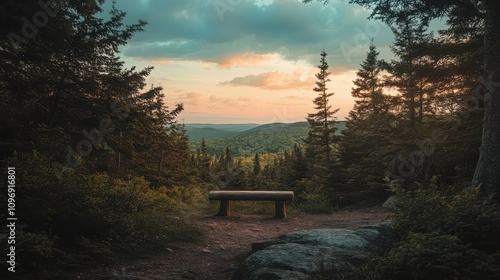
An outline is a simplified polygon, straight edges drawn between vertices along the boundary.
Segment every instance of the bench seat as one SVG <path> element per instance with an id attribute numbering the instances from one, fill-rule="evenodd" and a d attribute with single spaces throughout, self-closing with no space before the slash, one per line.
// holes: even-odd
<path id="1" fill-rule="evenodd" d="M 293 201 L 294 197 L 293 191 L 260 191 L 220 190 L 215 191 L 209 191 L 209 200 L 220 200 L 221 202 L 219 212 L 216 214 L 219 216 L 229 216 L 230 212 L 230 201 L 275 201 L 275 218 L 286 218 L 286 214 L 285 201 Z"/>

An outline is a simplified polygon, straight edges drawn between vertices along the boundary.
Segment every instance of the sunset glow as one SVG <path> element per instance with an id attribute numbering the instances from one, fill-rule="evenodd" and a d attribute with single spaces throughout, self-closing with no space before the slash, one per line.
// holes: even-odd
<path id="1" fill-rule="evenodd" d="M 117 2 L 117 8 L 127 12 L 126 23 L 133 23 L 142 18 L 149 22 L 145 32 L 135 35 L 127 46 L 122 49 L 122 58 L 128 67 L 135 66 L 139 68 L 155 66 L 147 81 L 151 85 L 161 85 L 164 89 L 165 103 L 172 107 L 178 103 L 183 103 L 185 109 L 178 118 L 186 123 L 259 123 L 304 121 L 307 114 L 313 111 L 312 99 L 317 95 L 313 90 L 321 51 L 325 49 L 332 74 L 328 89 L 335 94 L 330 101 L 333 108 L 340 108 L 336 118 L 343 120 L 355 102 L 351 96 L 352 81 L 368 50 L 369 38 L 373 38 L 383 58 L 391 58 L 389 46 L 393 38 L 388 27 L 378 21 L 368 21 L 369 12 L 355 5 L 339 2 L 325 6 L 318 4 L 303 5 L 300 0 L 250 1 L 235 1 L 239 3 L 221 10 L 217 5 L 221 1 L 165 1 L 153 0 L 138 2 L 130 0 L 123 0 Z"/>

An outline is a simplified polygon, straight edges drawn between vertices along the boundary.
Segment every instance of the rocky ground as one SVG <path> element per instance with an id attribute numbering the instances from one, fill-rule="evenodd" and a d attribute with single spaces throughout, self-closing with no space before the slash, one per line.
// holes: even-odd
<path id="1" fill-rule="evenodd" d="M 190 221 L 202 231 L 203 236 L 197 243 L 174 243 L 167 246 L 163 254 L 132 261 L 122 261 L 110 266 L 90 268 L 74 277 L 78 279 L 154 279 L 161 280 L 200 279 L 222 280 L 229 279 L 240 263 L 251 251 L 251 244 L 274 238 L 286 233 L 305 229 L 328 228 L 342 228 L 353 229 L 361 226 L 377 224 L 388 220 L 388 211 L 380 207 L 351 211 L 342 211 L 331 214 L 300 214 L 284 219 L 279 220 L 262 215 L 239 214 L 236 218 L 225 218 L 203 215 L 190 216 Z"/>

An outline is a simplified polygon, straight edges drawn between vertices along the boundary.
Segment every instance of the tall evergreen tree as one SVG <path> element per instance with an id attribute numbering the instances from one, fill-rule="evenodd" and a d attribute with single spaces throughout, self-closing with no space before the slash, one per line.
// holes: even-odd
<path id="1" fill-rule="evenodd" d="M 384 95 L 383 90 L 384 86 L 380 76 L 384 62 L 378 59 L 379 52 L 376 49 L 372 40 L 366 59 L 361 63 L 361 68 L 357 73 L 357 77 L 353 82 L 356 87 L 352 89 L 351 93 L 355 100 L 355 104 L 354 108 L 351 112 L 352 118 L 357 120 L 361 120 L 372 117 L 376 117 L 388 113 L 390 108 L 390 101 L 388 96 Z"/>
<path id="2" fill-rule="evenodd" d="M 335 144 L 338 144 L 338 137 L 335 133 L 337 129 L 335 126 L 336 118 L 334 115 L 339 109 L 332 109 L 329 98 L 335 94 L 328 91 L 327 83 L 331 81 L 328 77 L 332 74 L 328 70 L 329 66 L 326 60 L 327 53 L 323 50 L 321 54 L 320 66 L 318 64 L 319 72 L 315 75 L 317 79 L 316 86 L 313 90 L 319 95 L 313 100 L 315 113 L 309 113 L 307 119 L 309 125 L 307 138 L 304 139 L 305 149 L 305 156 L 307 160 L 307 179 L 300 183 L 302 189 L 307 189 L 307 192 L 317 193 L 321 196 L 328 195 L 329 190 L 333 189 L 334 180 L 332 179 L 337 161 Z M 291 171 L 291 159 L 287 166 Z"/>
<path id="3" fill-rule="evenodd" d="M 357 77 L 354 81 L 355 86 L 352 90 L 352 95 L 355 99 L 355 103 L 354 107 L 350 112 L 346 122 L 346 127 L 342 132 L 342 136 L 339 147 L 341 165 L 345 173 L 348 188 L 341 191 L 348 192 L 357 192 L 368 189 L 372 190 L 375 188 L 380 189 L 384 184 L 383 180 L 387 165 L 383 163 L 382 158 L 375 156 L 378 150 L 387 148 L 383 145 L 374 145 L 374 143 L 384 143 L 386 139 L 386 135 L 391 129 L 389 125 L 391 117 L 390 108 L 390 96 L 385 95 L 383 92 L 384 85 L 381 76 L 382 67 L 385 63 L 377 58 L 379 54 L 372 42 L 366 58 L 361 64 L 361 68 L 357 73 Z"/>
<path id="4" fill-rule="evenodd" d="M 413 128 L 416 123 L 422 123 L 424 119 L 424 113 L 432 109 L 429 103 L 430 97 L 434 92 L 432 85 L 427 78 L 432 71 L 432 61 L 426 56 L 424 50 L 428 48 L 432 41 L 432 34 L 427 34 L 428 23 L 420 19 L 418 14 L 409 8 L 408 2 L 404 2 L 399 6 L 401 15 L 394 23 L 391 28 L 395 37 L 395 41 L 391 47 L 392 51 L 399 60 L 393 60 L 387 68 L 391 75 L 386 78 L 386 85 L 397 89 L 400 94 L 397 99 L 402 117 L 407 120 L 409 127 Z"/>
<path id="5" fill-rule="evenodd" d="M 258 153 L 256 153 L 254 158 L 253 167 L 253 176 L 258 176 L 260 174 L 261 170 L 260 157 Z"/>
<path id="6" fill-rule="evenodd" d="M 204 138 L 202 138 L 201 145 L 199 150 L 198 157 L 197 161 L 200 179 L 205 182 L 209 182 L 210 180 L 210 166 L 211 158 L 208 152 L 207 146 Z"/>
<path id="7" fill-rule="evenodd" d="M 309 126 L 308 135 L 304 142 L 306 146 L 307 155 L 313 165 L 318 166 L 329 167 L 332 162 L 332 146 L 337 140 L 335 135 L 336 129 L 335 125 L 336 121 L 334 114 L 338 112 L 339 109 L 332 110 L 329 100 L 335 93 L 328 93 L 327 83 L 332 80 L 328 78 L 331 74 L 328 70 L 329 66 L 326 60 L 327 53 L 323 50 L 321 53 L 320 65 L 317 67 L 321 70 L 315 75 L 317 79 L 315 88 L 313 89 L 318 95 L 313 101 L 315 106 L 314 109 L 318 111 L 314 113 L 309 113 L 307 119 Z"/>

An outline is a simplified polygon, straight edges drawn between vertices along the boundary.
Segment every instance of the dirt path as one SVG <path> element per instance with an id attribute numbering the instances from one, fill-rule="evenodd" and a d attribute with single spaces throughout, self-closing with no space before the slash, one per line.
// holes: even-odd
<path id="1" fill-rule="evenodd" d="M 260 215 L 241 215 L 236 218 L 224 218 L 209 216 L 195 216 L 190 219 L 204 234 L 198 243 L 177 243 L 169 245 L 164 254 L 130 262 L 121 262 L 105 268 L 97 267 L 79 275 L 78 279 L 101 279 L 105 276 L 116 275 L 130 275 L 144 277 L 145 279 L 166 280 L 197 279 L 224 280 L 229 279 L 239 264 L 251 250 L 251 244 L 268 239 L 290 232 L 304 229 L 325 228 L 355 228 L 387 221 L 388 215 L 384 209 L 379 207 L 349 212 L 339 212 L 331 214 L 301 214 L 295 217 L 279 220 Z"/>

